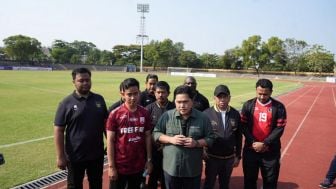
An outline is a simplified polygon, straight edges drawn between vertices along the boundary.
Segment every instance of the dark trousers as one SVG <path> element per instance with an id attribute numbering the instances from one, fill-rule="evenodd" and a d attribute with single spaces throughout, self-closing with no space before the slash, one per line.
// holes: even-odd
<path id="1" fill-rule="evenodd" d="M 333 182 L 335 180 L 336 176 L 336 157 L 335 155 L 332 161 L 331 161 L 329 169 L 327 173 L 326 178 L 329 179 L 330 182 Z"/>
<path id="2" fill-rule="evenodd" d="M 140 185 L 142 180 L 142 172 L 137 173 L 128 175 L 118 174 L 118 179 L 114 181 L 110 180 L 110 182 L 109 189 L 125 189 L 127 185 L 127 188 L 130 189 L 140 189 Z"/>
<path id="3" fill-rule="evenodd" d="M 153 151 L 152 158 L 153 168 L 152 172 L 149 176 L 148 185 L 148 189 L 157 189 L 158 185 L 158 183 L 156 182 L 160 181 L 160 187 L 161 189 L 165 189 L 164 174 L 162 166 L 162 162 L 163 158 L 162 151 L 158 151 L 156 146 L 153 146 L 152 151 Z"/>
<path id="4" fill-rule="evenodd" d="M 280 167 L 280 152 L 272 152 L 258 153 L 253 150 L 249 148 L 244 148 L 243 153 L 243 161 L 244 183 L 244 189 L 257 189 L 257 181 L 259 172 L 259 168 L 260 169 L 263 181 L 263 189 L 276 189 L 279 175 Z"/>
<path id="5" fill-rule="evenodd" d="M 218 174 L 219 182 L 219 188 L 222 189 L 229 189 L 229 183 L 233 168 L 234 158 L 234 157 L 227 159 L 221 159 L 210 157 L 204 162 L 206 162 L 205 173 L 205 177 L 206 175 L 203 189 L 213 189 L 216 181 L 217 176 Z"/>
<path id="6" fill-rule="evenodd" d="M 82 189 L 83 187 L 83 181 L 85 173 L 86 172 L 89 183 L 89 188 L 92 189 L 102 189 L 102 185 L 103 165 L 103 157 L 96 160 L 87 161 L 81 162 L 68 162 L 67 169 L 68 169 L 67 182 L 67 188 L 70 189 Z"/>
<path id="7" fill-rule="evenodd" d="M 200 189 L 200 187 L 201 175 L 194 177 L 175 177 L 170 175 L 166 172 L 164 172 L 164 174 L 166 186 L 167 189 Z"/>

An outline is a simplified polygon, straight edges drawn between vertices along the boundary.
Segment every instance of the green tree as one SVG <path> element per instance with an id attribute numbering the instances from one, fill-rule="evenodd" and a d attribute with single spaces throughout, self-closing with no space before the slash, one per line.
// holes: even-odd
<path id="1" fill-rule="evenodd" d="M 284 43 L 280 38 L 276 37 L 272 37 L 268 39 L 268 41 L 262 44 L 262 50 L 260 58 L 260 62 L 263 64 L 259 67 L 263 68 L 266 66 L 267 71 L 268 70 L 277 70 L 284 71 L 286 67 L 287 59 L 286 52 L 284 47 Z"/>
<path id="2" fill-rule="evenodd" d="M 90 49 L 88 53 L 87 63 L 90 64 L 99 64 L 100 56 L 101 58 L 101 53 L 99 49 L 95 48 L 91 49 Z"/>
<path id="3" fill-rule="evenodd" d="M 178 58 L 180 54 L 183 49 L 183 44 L 181 43 L 174 44 L 172 40 L 170 39 L 166 39 L 162 41 L 159 46 L 159 65 L 163 67 L 176 66 L 178 66 L 179 65 L 178 60 Z"/>
<path id="4" fill-rule="evenodd" d="M 113 64 L 116 65 L 124 65 L 126 64 L 126 60 L 128 55 L 127 50 L 127 46 L 123 45 L 117 45 L 112 48 L 112 50 L 113 54 L 116 59 L 115 63 Z"/>
<path id="5" fill-rule="evenodd" d="M 160 58 L 159 51 L 160 42 L 152 40 L 149 44 L 144 47 L 144 59 L 148 60 L 147 61 L 147 66 L 152 66 L 155 71 L 158 64 Z M 145 63 L 144 65 L 146 65 Z"/>
<path id="6" fill-rule="evenodd" d="M 73 54 L 70 59 L 70 63 L 73 64 L 81 64 L 82 62 L 83 57 L 78 54 Z"/>
<path id="7" fill-rule="evenodd" d="M 181 68 L 182 67 L 197 68 L 201 66 L 200 63 L 200 59 L 198 58 L 196 53 L 192 51 L 188 51 L 189 50 L 185 51 L 182 51 L 179 57 L 178 58 Z"/>
<path id="8" fill-rule="evenodd" d="M 241 65 L 239 49 L 238 47 L 237 47 L 233 49 L 229 49 L 225 51 L 223 56 L 220 57 L 219 62 L 221 68 L 226 69 L 241 69 L 242 65 Z"/>
<path id="9" fill-rule="evenodd" d="M 215 54 L 214 54 L 205 53 L 200 56 L 200 59 L 203 65 L 203 67 L 208 68 L 218 68 L 219 66 L 219 56 Z"/>
<path id="10" fill-rule="evenodd" d="M 118 65 L 125 65 L 130 63 L 135 64 L 139 66 L 140 64 L 140 47 L 137 45 L 132 45 L 128 46 L 122 45 L 117 45 L 113 47 L 113 54 L 116 59 L 115 64 Z"/>
<path id="11" fill-rule="evenodd" d="M 114 61 L 115 63 L 115 58 L 112 52 L 111 51 L 103 50 L 102 52 L 101 50 L 100 63 L 100 64 L 105 65 L 113 65 Z"/>
<path id="12" fill-rule="evenodd" d="M 261 38 L 259 35 L 255 35 L 248 38 L 248 39 L 243 41 L 241 49 L 240 49 L 243 60 L 244 68 L 248 69 L 249 68 L 253 68 L 257 70 L 258 73 L 259 67 L 259 61 L 261 53 Z"/>
<path id="13" fill-rule="evenodd" d="M 100 52 L 96 47 L 96 45 L 90 42 L 83 41 L 79 41 L 75 40 L 74 42 L 70 43 L 70 45 L 74 50 L 75 48 L 76 56 L 76 57 L 80 57 L 80 61 L 77 63 L 88 64 L 98 64 L 98 62 L 100 58 Z"/>
<path id="14" fill-rule="evenodd" d="M 8 58 L 5 52 L 5 49 L 2 47 L 0 47 L 0 60 L 5 59 L 7 59 Z"/>
<path id="15" fill-rule="evenodd" d="M 55 62 L 58 63 L 64 64 L 65 63 L 69 63 L 78 64 L 81 59 L 79 54 L 77 50 L 75 48 L 74 49 L 70 43 L 60 40 L 55 40 L 52 45 L 51 51 L 51 55 Z M 72 56 L 76 54 L 76 55 L 73 59 Z"/>
<path id="16" fill-rule="evenodd" d="M 37 39 L 22 35 L 14 35 L 16 36 L 11 36 L 3 40 L 4 44 L 4 50 L 6 54 L 10 59 L 20 61 L 32 61 L 37 60 L 37 59 L 42 53 L 41 48 L 41 44 Z"/>
<path id="17" fill-rule="evenodd" d="M 128 49 L 129 54 L 128 57 L 128 62 L 136 65 L 140 66 L 141 49 L 142 48 L 138 45 L 130 45 Z M 146 64 L 146 59 L 143 59 L 143 64 Z"/>
<path id="18" fill-rule="evenodd" d="M 91 50 L 96 49 L 96 45 L 90 42 L 82 41 L 78 41 L 76 40 L 70 44 L 73 48 L 77 50 L 78 54 L 82 56 L 83 55 L 88 55 L 90 50 L 91 51 L 93 51 Z"/>
<path id="19" fill-rule="evenodd" d="M 165 67 L 174 66 L 179 66 L 179 57 L 182 52 L 184 47 L 183 43 L 179 42 L 175 43 L 171 40 L 170 39 L 166 39 L 161 42 L 157 41 L 152 41 L 146 46 L 144 51 L 145 57 L 149 63 L 153 66 L 154 70 L 157 66 Z"/>
<path id="20" fill-rule="evenodd" d="M 320 74 L 323 72 L 333 72 L 335 64 L 334 57 L 334 55 L 329 52 L 319 45 L 313 45 L 312 48 L 309 49 L 305 57 L 307 61 L 308 66 L 312 72 L 319 72 Z"/>
<path id="21" fill-rule="evenodd" d="M 308 45 L 305 41 L 301 40 L 297 40 L 292 38 L 286 38 L 284 42 L 284 46 L 286 54 L 286 56 L 288 59 L 287 70 L 296 72 L 299 71 L 307 71 L 304 69 L 308 67 L 304 65 L 303 66 L 304 60 L 304 56 L 307 49 Z"/>

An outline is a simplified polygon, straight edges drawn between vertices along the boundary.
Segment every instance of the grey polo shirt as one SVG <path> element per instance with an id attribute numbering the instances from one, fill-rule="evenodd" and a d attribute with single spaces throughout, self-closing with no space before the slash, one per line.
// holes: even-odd
<path id="1" fill-rule="evenodd" d="M 202 158 L 203 148 L 188 148 L 181 146 L 170 144 L 165 144 L 163 148 L 163 168 L 165 172 L 172 176 L 179 177 L 195 177 L 201 175 L 202 167 Z M 199 111 L 193 108 L 190 116 L 188 120 L 188 131 L 187 135 L 195 140 L 205 139 L 208 145 L 212 145 L 214 138 L 214 134 L 211 126 L 210 121 L 206 115 Z M 181 125 L 181 121 L 182 117 L 179 112 L 175 109 L 166 112 L 161 116 L 153 131 L 154 140 L 158 141 L 159 137 L 164 134 L 164 135 L 173 136 L 178 135 L 182 133 Z"/>

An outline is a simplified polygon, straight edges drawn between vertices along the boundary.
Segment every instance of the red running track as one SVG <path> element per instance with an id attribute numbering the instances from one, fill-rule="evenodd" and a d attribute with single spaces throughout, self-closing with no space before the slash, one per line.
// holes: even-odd
<path id="1" fill-rule="evenodd" d="M 282 140 L 282 147 L 281 166 L 278 189 L 317 189 L 320 182 L 324 178 L 330 162 L 336 152 L 336 85 L 329 83 L 306 82 L 302 88 L 278 97 L 278 99 L 286 105 L 288 118 L 286 128 Z M 230 185 L 231 189 L 239 189 L 243 188 L 243 174 L 240 162 L 240 166 L 234 169 L 231 179 Z M 48 187 L 48 189 L 61 189 L 66 188 L 65 181 Z M 108 188 L 108 178 L 105 169 L 103 188 Z M 261 177 L 259 177 L 258 184 L 258 188 L 261 188 Z M 87 181 L 85 181 L 84 189 L 88 189 Z"/>

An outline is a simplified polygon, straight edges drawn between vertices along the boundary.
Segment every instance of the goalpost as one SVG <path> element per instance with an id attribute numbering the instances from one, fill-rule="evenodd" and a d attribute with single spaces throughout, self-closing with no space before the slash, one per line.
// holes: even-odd
<path id="1" fill-rule="evenodd" d="M 186 75 L 187 73 L 191 73 L 192 69 L 193 68 L 181 67 L 167 67 L 167 75 Z"/>
<path id="2" fill-rule="evenodd" d="M 216 75 L 215 73 L 211 73 L 207 72 L 206 73 L 198 72 L 192 72 L 193 68 L 181 67 L 167 67 L 167 75 L 176 76 L 189 76 L 206 77 L 216 77 Z"/>

